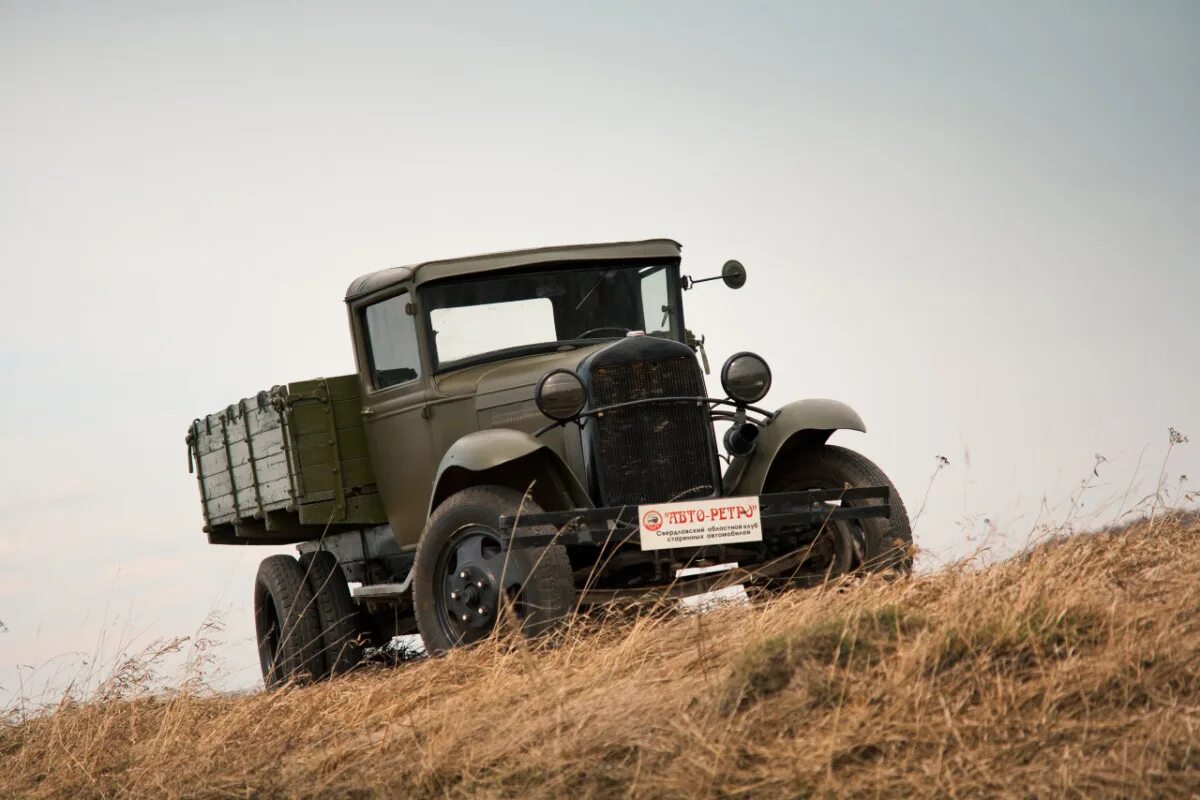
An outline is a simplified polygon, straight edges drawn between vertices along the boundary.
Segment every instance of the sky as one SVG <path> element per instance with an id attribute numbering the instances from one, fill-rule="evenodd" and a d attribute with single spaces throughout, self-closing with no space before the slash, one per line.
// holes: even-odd
<path id="1" fill-rule="evenodd" d="M 750 277 L 740 292 L 707 283 L 686 295 L 688 326 L 705 337 L 713 365 L 740 349 L 762 353 L 776 375 L 767 403 L 832 396 L 857 408 L 869 430 L 834 438 L 874 459 L 893 478 L 913 515 L 924 570 L 980 551 L 993 558 L 1015 551 L 1042 525 L 1105 525 L 1162 485 L 1177 496 L 1200 483 L 1200 323 L 1200 10 L 1192 3 L 696 3 L 326 4 L 0 3 L 0 470 L 0 701 L 29 695 L 158 637 L 194 634 L 212 613 L 224 620 L 221 685 L 239 689 L 258 682 L 250 597 L 256 564 L 273 549 L 207 546 L 183 437 L 190 420 L 275 384 L 354 370 L 342 294 L 354 276 L 402 263 L 532 246 L 670 236 L 683 243 L 685 273 L 714 276 L 727 258 L 742 260 Z M 1169 426 L 1195 440 L 1169 447 Z"/>

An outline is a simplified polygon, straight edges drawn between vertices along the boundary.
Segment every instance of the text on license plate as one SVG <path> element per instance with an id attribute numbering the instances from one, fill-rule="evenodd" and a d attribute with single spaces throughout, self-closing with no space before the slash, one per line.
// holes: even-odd
<path id="1" fill-rule="evenodd" d="M 638 506 L 641 549 L 656 550 L 681 547 L 695 547 L 762 540 L 762 523 L 758 497 L 732 497 L 702 500 L 643 505 Z"/>

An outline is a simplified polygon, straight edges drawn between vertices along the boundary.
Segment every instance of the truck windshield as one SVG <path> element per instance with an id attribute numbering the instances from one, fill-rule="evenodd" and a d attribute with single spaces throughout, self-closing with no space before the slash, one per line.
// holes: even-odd
<path id="1" fill-rule="evenodd" d="M 682 322 L 679 311 L 678 268 L 675 264 L 603 265 L 516 273 L 504 272 L 426 285 L 420 289 L 421 304 L 430 327 L 434 361 L 438 372 L 496 359 L 550 351 L 569 345 L 580 345 L 607 338 L 621 338 L 633 330 L 681 341 Z"/>

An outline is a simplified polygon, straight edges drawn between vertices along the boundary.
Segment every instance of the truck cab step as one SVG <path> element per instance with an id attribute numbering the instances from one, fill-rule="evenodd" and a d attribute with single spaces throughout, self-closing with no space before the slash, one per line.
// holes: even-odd
<path id="1" fill-rule="evenodd" d="M 396 600 L 403 598 L 410 590 L 410 582 L 403 583 L 383 583 L 353 587 L 351 593 L 353 598 L 359 600 L 373 600 L 377 601 Z"/>

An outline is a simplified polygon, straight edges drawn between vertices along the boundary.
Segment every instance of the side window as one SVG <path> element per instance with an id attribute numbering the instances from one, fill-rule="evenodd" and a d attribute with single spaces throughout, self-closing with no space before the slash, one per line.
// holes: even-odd
<path id="1" fill-rule="evenodd" d="M 404 293 L 367 307 L 364 311 L 364 321 L 367 337 L 367 351 L 371 380 L 374 387 L 380 389 L 412 381 L 420 376 L 420 366 L 415 317 L 407 312 L 410 294 Z"/>
<path id="2" fill-rule="evenodd" d="M 641 300 L 643 312 L 643 330 L 648 334 L 672 338 L 674 323 L 672 310 L 669 305 L 670 296 L 667 270 L 661 266 L 641 271 L 640 276 Z"/>

